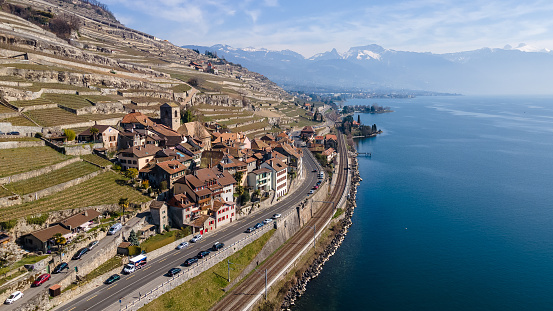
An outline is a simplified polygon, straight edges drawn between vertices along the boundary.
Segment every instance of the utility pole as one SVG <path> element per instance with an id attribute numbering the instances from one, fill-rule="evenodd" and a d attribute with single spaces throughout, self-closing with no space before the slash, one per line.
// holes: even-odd
<path id="1" fill-rule="evenodd" d="M 267 300 L 267 269 L 265 269 L 265 300 Z"/>
<path id="2" fill-rule="evenodd" d="M 315 249 L 316 235 L 316 225 L 314 225 L 313 227 L 312 225 L 313 231 L 314 229 L 313 234 L 314 234 L 313 237 L 313 246 Z"/>
<path id="3" fill-rule="evenodd" d="M 230 270 L 233 268 L 230 268 L 230 265 L 233 264 L 235 264 L 227 260 L 228 268 L 228 281 L 230 284 Z"/>

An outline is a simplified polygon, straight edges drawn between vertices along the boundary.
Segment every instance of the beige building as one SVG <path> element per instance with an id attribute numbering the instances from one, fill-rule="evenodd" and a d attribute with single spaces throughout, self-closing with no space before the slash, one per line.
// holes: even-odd
<path id="1" fill-rule="evenodd" d="M 163 149 L 153 145 L 148 145 L 143 146 L 137 146 L 133 147 L 123 150 L 118 153 L 117 157 L 123 169 L 126 170 L 130 168 L 134 168 L 140 170 L 146 166 L 149 162 L 153 160 L 157 152 Z"/>

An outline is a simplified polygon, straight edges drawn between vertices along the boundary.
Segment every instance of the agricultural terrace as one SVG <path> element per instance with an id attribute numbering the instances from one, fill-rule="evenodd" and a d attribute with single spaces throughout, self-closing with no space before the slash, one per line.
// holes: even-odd
<path id="1" fill-rule="evenodd" d="M 23 113 L 40 125 L 44 127 L 50 127 L 62 125 L 79 123 L 89 121 L 83 117 L 72 113 L 60 108 L 51 108 L 47 109 L 34 110 Z"/>
<path id="2" fill-rule="evenodd" d="M 0 113 L 12 113 L 16 111 L 12 109 L 3 105 L 0 105 Z"/>
<path id="3" fill-rule="evenodd" d="M 147 202 L 151 199 L 127 185 L 127 179 L 121 175 L 111 171 L 108 171 L 79 184 L 52 195 L 33 202 L 2 208 L 2 212 L 0 215 L 0 221 L 4 221 L 48 212 L 58 210 L 74 209 L 84 207 L 108 204 L 118 204 L 120 198 L 129 198 L 131 203 L 142 203 Z"/>
<path id="4" fill-rule="evenodd" d="M 18 117 L 13 117 L 2 119 L 1 118 L 0 122 L 7 122 L 11 123 L 14 126 L 36 126 L 36 124 L 22 116 L 16 116 Z"/>
<path id="5" fill-rule="evenodd" d="M 42 89 L 54 89 L 71 90 L 84 92 L 88 92 L 95 91 L 95 90 L 85 87 L 77 86 L 68 84 L 56 83 L 34 82 L 33 81 L 33 85 L 28 89 L 36 92 L 41 90 Z"/>
<path id="6" fill-rule="evenodd" d="M 112 165 L 112 162 L 97 155 L 93 154 L 88 154 L 84 155 L 81 155 L 80 158 L 86 161 L 97 165 L 103 167 L 108 167 Z"/>
<path id="7" fill-rule="evenodd" d="M 4 142 L 21 141 L 41 141 L 41 139 L 33 137 L 25 136 L 21 137 L 15 136 L 17 137 L 4 136 L 2 137 L 0 137 L 0 142 Z"/>
<path id="8" fill-rule="evenodd" d="M 0 171 L 0 177 L 3 177 L 38 169 L 47 166 L 62 162 L 72 157 L 64 155 L 48 147 L 44 146 L 42 147 L 30 147 L 22 148 L 0 149 L 0 167 L 2 168 Z"/>
<path id="9" fill-rule="evenodd" d="M 21 195 L 32 193 L 40 190 L 78 178 L 99 170 L 100 168 L 90 163 L 79 161 L 80 162 L 75 162 L 61 168 L 39 176 L 4 185 L 8 190 Z"/>
<path id="10" fill-rule="evenodd" d="M 4 189 L 6 188 L 0 187 L 0 198 L 3 197 L 9 196 L 13 194 L 8 190 Z"/>
<path id="11" fill-rule="evenodd" d="M 37 106 L 50 105 L 54 104 L 54 103 L 43 97 L 40 98 L 32 100 L 27 100 L 13 101 L 9 103 L 13 105 L 20 108 L 33 106 Z"/>
<path id="12" fill-rule="evenodd" d="M 81 73 L 84 71 L 74 69 L 74 68 L 71 69 L 62 67 L 43 65 L 36 64 L 22 63 L 8 63 L 6 64 L 0 64 L 0 67 L 11 67 L 19 69 L 26 69 L 38 71 L 48 71 L 69 72 L 74 72 Z"/>
<path id="13" fill-rule="evenodd" d="M 85 97 L 73 94 L 57 94 L 49 93 L 47 94 L 43 94 L 42 97 L 43 98 L 50 101 L 65 107 L 76 109 L 90 107 L 93 105 L 88 101 L 87 101 Z"/>

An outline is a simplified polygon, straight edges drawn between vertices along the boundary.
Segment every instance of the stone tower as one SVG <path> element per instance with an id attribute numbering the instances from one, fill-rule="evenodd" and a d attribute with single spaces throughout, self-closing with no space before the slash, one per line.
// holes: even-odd
<path id="1" fill-rule="evenodd" d="M 160 106 L 160 117 L 162 124 L 163 124 L 176 131 L 181 125 L 180 120 L 180 109 L 179 105 L 173 102 L 169 102 Z"/>

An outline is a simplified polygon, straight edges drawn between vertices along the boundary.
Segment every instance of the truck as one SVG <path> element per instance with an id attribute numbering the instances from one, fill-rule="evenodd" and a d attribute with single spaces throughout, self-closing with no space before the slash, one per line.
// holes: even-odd
<path id="1" fill-rule="evenodd" d="M 144 266 L 147 262 L 147 258 L 145 255 L 141 254 L 130 259 L 128 263 L 125 266 L 122 273 L 129 274 Z"/>

